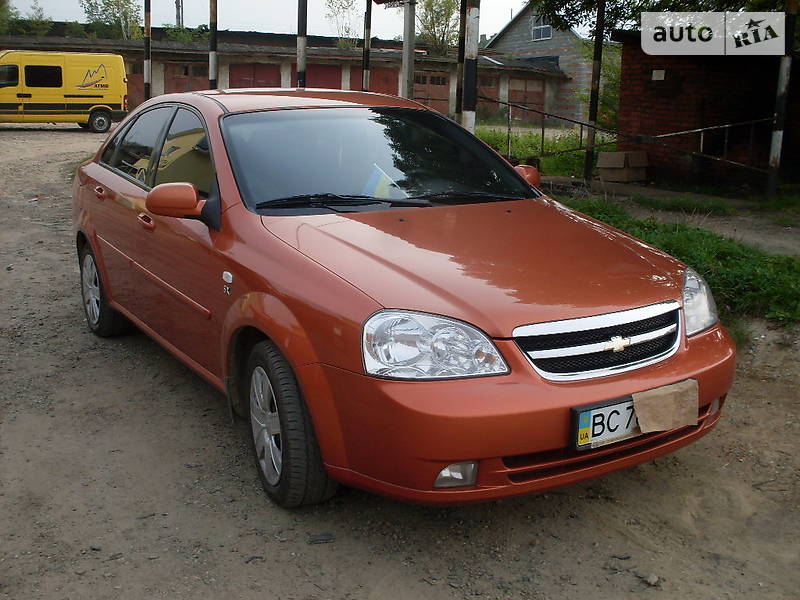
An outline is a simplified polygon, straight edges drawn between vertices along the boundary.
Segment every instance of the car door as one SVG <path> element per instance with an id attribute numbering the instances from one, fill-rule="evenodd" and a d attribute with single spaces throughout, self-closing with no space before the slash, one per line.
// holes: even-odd
<path id="1" fill-rule="evenodd" d="M 143 321 L 176 348 L 216 376 L 221 376 L 220 337 L 224 318 L 232 301 L 229 284 L 222 277 L 227 268 L 220 247 L 224 242 L 221 232 L 198 220 L 155 215 L 145 211 L 153 227 L 137 231 L 136 255 L 149 280 L 142 286 L 142 293 L 146 295 L 142 316 Z M 212 156 L 205 127 L 200 115 L 189 108 L 179 108 L 170 125 L 159 153 L 153 175 L 153 185 L 176 182 L 192 182 L 201 197 L 206 199 L 208 210 L 220 211 Z"/>
<path id="2" fill-rule="evenodd" d="M 107 145 L 99 161 L 89 163 L 82 168 L 80 173 L 82 202 L 89 213 L 95 237 L 95 251 L 99 253 L 110 298 L 141 319 L 146 305 L 141 292 L 145 276 L 135 263 L 137 235 L 151 224 L 144 217 L 151 158 L 175 109 L 171 106 L 152 109 L 142 113 Z"/>
<path id="3" fill-rule="evenodd" d="M 23 105 L 23 121 L 28 122 L 47 122 L 49 117 L 57 121 L 64 121 L 66 108 L 63 87 L 63 58 L 56 56 L 48 58 L 42 58 L 37 56 L 35 64 L 26 64 L 23 69 L 24 76 Z"/>
<path id="4" fill-rule="evenodd" d="M 22 96 L 23 92 L 19 72 L 19 65 L 15 64 L 2 64 L 0 67 L 0 122 L 22 122 Z"/>

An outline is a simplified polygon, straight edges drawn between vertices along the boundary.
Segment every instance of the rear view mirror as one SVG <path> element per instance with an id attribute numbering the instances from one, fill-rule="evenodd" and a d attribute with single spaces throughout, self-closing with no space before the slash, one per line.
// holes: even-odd
<path id="1" fill-rule="evenodd" d="M 165 183 L 155 186 L 148 194 L 146 200 L 146 209 L 151 213 L 156 215 L 183 218 L 195 218 L 200 217 L 206 200 L 200 198 L 194 185 L 189 183 Z"/>
<path id="2" fill-rule="evenodd" d="M 517 172 L 531 185 L 535 187 L 539 187 L 541 183 L 541 176 L 539 170 L 535 167 L 528 165 L 519 165 L 514 167 Z"/>

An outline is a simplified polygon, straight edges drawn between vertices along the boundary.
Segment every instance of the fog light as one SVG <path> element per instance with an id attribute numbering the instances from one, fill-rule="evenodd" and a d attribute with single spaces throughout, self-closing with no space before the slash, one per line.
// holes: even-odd
<path id="1" fill-rule="evenodd" d="M 434 488 L 448 488 L 474 485 L 477 478 L 478 466 L 477 462 L 470 461 L 452 464 L 444 468 L 437 477 L 434 484 Z"/>

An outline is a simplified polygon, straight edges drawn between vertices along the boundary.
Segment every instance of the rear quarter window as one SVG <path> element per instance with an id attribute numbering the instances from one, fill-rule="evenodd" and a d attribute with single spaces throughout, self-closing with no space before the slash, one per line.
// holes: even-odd
<path id="1" fill-rule="evenodd" d="M 170 107 L 163 107 L 147 111 L 137 118 L 128 128 L 119 142 L 115 153 L 112 149 L 107 163 L 110 167 L 146 184 L 150 173 L 151 161 L 156 144 L 168 120 L 172 115 L 174 108 Z M 102 158 L 105 163 L 106 155 L 110 148 L 110 144 Z"/>

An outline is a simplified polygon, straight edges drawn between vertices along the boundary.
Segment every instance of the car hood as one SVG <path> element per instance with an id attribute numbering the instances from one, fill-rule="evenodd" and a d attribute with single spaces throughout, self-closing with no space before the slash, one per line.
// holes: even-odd
<path id="1" fill-rule="evenodd" d="M 410 309 L 445 315 L 470 322 L 494 337 L 510 337 L 514 328 L 520 325 L 587 316 L 632 308 L 668 300 L 680 300 L 682 293 L 682 264 L 665 253 L 545 197 L 527 200 L 305 216 L 261 216 L 265 229 L 358 288 L 385 307 Z"/>

